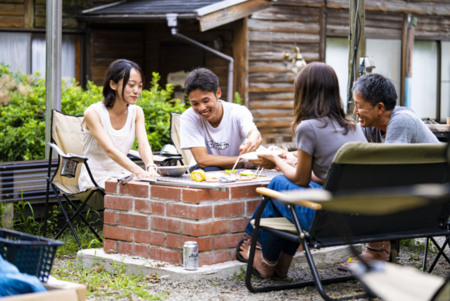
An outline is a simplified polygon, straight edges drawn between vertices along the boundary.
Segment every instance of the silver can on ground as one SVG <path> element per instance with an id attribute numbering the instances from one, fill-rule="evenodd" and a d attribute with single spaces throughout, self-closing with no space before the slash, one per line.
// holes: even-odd
<path id="1" fill-rule="evenodd" d="M 187 241 L 184 243 L 183 250 L 183 265 L 184 269 L 189 270 L 197 270 L 198 268 L 198 246 L 196 241 Z"/>

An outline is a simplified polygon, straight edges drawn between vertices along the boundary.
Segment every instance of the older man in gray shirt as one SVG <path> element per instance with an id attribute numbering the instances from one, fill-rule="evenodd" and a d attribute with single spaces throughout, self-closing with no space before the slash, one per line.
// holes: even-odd
<path id="1" fill-rule="evenodd" d="M 381 143 L 439 143 L 438 139 L 414 112 L 408 108 L 396 106 L 397 95 L 394 86 L 390 80 L 379 74 L 372 73 L 360 77 L 355 83 L 352 90 L 355 104 L 354 113 L 358 118 L 368 142 Z M 385 260 L 389 259 L 391 247 L 389 240 L 384 242 L 368 243 L 367 247 L 362 256 L 368 260 Z M 341 264 L 340 268 L 345 269 L 347 264 Z M 351 257 L 348 261 L 352 261 Z"/>

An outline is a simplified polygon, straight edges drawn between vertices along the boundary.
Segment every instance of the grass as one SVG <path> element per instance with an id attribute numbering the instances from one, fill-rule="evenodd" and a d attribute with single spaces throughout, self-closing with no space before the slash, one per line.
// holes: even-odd
<path id="1" fill-rule="evenodd" d="M 89 269 L 84 268 L 82 264 L 75 259 L 77 253 L 80 249 L 71 231 L 68 227 L 58 239 L 59 241 L 63 241 L 65 244 L 57 249 L 55 261 L 51 274 L 56 279 L 84 284 L 87 288 L 87 296 L 89 300 L 167 300 L 168 292 L 157 294 L 151 294 L 151 287 L 160 281 L 157 275 L 149 275 L 145 276 L 125 273 L 125 265 L 115 264 L 110 271 L 106 271 L 102 265 L 94 265 Z M 15 217 L 13 225 L 14 230 L 21 232 L 39 236 L 42 236 L 43 228 L 43 222 L 35 219 L 35 214 L 33 209 L 29 202 L 21 202 L 15 203 L 14 214 Z M 101 248 L 103 245 L 84 223 L 74 222 L 74 227 L 83 249 L 88 248 Z M 60 214 L 57 206 L 53 206 L 52 215 L 47 221 L 47 229 L 48 237 L 53 237 L 60 227 L 57 221 Z M 87 221 L 92 221 L 92 225 L 97 231 L 101 237 L 103 236 L 100 218 L 100 214 L 95 211 L 87 211 Z M 0 206 L 0 216 L 3 216 L 5 209 L 2 203 Z M 3 226 L 0 218 L 0 227 Z"/>
<path id="2" fill-rule="evenodd" d="M 149 275 L 145 276 L 125 273 L 125 269 L 124 265 L 114 264 L 111 271 L 106 271 L 102 265 L 95 265 L 89 269 L 85 269 L 82 264 L 75 261 L 67 261 L 65 265 L 56 267 L 52 271 L 52 275 L 57 279 L 84 284 L 87 288 L 87 297 L 92 300 L 163 300 L 167 298 L 167 293 L 155 295 L 150 292 L 150 285 L 161 282 L 157 275 Z"/>

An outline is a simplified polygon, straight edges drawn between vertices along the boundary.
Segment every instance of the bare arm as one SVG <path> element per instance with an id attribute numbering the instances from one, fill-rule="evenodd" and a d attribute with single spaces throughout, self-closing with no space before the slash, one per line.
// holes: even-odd
<path id="1" fill-rule="evenodd" d="M 145 127 L 145 120 L 143 111 L 141 107 L 136 107 L 136 134 L 138 145 L 138 150 L 142 160 L 146 166 L 150 166 L 147 171 L 149 172 L 150 176 L 158 176 L 158 175 L 154 167 L 153 157 L 150 145 L 148 139 Z"/>
<path id="2" fill-rule="evenodd" d="M 301 150 L 297 150 L 297 163 L 296 167 L 292 166 L 284 159 L 276 155 L 270 154 L 259 154 L 258 156 L 274 162 L 275 164 L 283 173 L 288 179 L 297 185 L 305 187 L 308 186 L 312 176 L 312 156 L 305 152 Z"/>
<path id="3" fill-rule="evenodd" d="M 132 161 L 125 155 L 118 150 L 114 145 L 101 124 L 100 118 L 93 108 L 87 109 L 84 115 L 84 122 L 86 123 L 86 127 L 91 133 L 96 140 L 110 158 L 130 172 L 134 174 L 139 177 L 146 177 L 151 176 L 140 167 Z"/>
<path id="4" fill-rule="evenodd" d="M 217 166 L 221 168 L 232 168 L 238 157 L 239 156 L 224 156 L 208 154 L 205 147 L 195 147 L 190 149 L 196 161 L 200 168 L 204 168 L 210 166 Z"/>

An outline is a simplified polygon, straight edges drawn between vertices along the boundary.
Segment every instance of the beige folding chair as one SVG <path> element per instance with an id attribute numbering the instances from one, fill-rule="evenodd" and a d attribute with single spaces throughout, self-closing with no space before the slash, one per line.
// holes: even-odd
<path id="1" fill-rule="evenodd" d="M 182 155 L 184 165 L 191 166 L 196 164 L 192 154 L 190 150 L 182 150 L 181 148 L 180 137 L 180 125 L 181 113 L 171 112 L 170 131 L 170 136 L 172 143 L 176 148 L 178 152 Z"/>
<path id="2" fill-rule="evenodd" d="M 50 148 L 47 182 L 47 188 L 45 208 L 45 214 L 44 235 L 45 237 L 49 201 L 50 189 L 54 191 L 57 201 L 65 219 L 65 224 L 54 238 L 56 239 L 69 227 L 81 249 L 81 244 L 72 223 L 75 217 L 79 217 L 89 228 L 96 237 L 102 242 L 102 239 L 89 223 L 83 215 L 82 210 L 88 205 L 96 209 L 103 209 L 104 190 L 95 182 L 87 162 L 88 158 L 82 156 L 83 135 L 81 129 L 81 124 L 83 120 L 83 116 L 66 115 L 56 110 L 52 110 L 51 129 L 51 140 L 48 144 Z M 90 189 L 81 191 L 78 185 L 78 180 L 81 168 L 84 165 L 94 186 Z M 51 174 L 52 150 L 58 154 L 58 166 L 52 176 Z M 64 199 L 70 206 L 63 206 Z M 72 215 L 69 216 L 69 211 L 73 211 Z M 80 203 L 78 206 L 74 203 Z"/>

